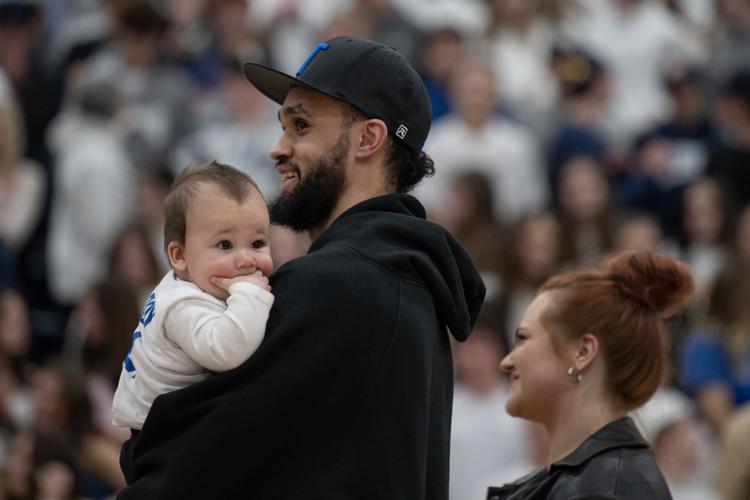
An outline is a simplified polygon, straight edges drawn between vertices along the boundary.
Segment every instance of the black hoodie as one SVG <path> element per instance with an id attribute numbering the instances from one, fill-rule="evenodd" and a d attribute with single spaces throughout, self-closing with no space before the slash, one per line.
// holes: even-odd
<path id="1" fill-rule="evenodd" d="M 325 499 L 440 500 L 448 498 L 448 469 L 453 375 L 448 330 L 458 341 L 467 338 L 484 298 L 485 289 L 468 254 L 445 230 L 424 220 L 424 209 L 414 197 L 394 194 L 368 200 L 348 210 L 315 240 L 308 254 L 281 267 L 271 279 L 275 302 L 269 318 L 265 340 L 257 352 L 240 367 L 187 388 L 158 397 L 133 448 L 129 486 L 118 495 L 119 500 L 220 499 Z"/>

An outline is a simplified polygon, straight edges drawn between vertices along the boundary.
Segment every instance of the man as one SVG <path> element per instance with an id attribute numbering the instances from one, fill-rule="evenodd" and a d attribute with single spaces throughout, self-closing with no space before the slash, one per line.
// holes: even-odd
<path id="1" fill-rule="evenodd" d="M 282 105 L 279 114 L 283 134 L 270 153 L 283 180 L 280 197 L 271 207 L 272 221 L 308 233 L 314 240 L 308 254 L 281 267 L 270 280 L 276 300 L 269 319 L 265 341 L 253 357 L 237 369 L 156 399 L 133 450 L 130 486 L 121 492 L 118 499 L 409 499 L 447 499 L 452 367 L 448 332 L 461 341 L 467 337 L 484 299 L 484 287 L 467 253 L 445 230 L 424 220 L 424 210 L 416 199 L 404 193 L 432 169 L 432 161 L 420 150 L 431 124 L 427 93 L 415 72 L 395 50 L 360 38 L 340 37 L 319 45 L 301 67 L 295 79 L 254 63 L 245 66 L 246 77 L 263 93 Z"/>

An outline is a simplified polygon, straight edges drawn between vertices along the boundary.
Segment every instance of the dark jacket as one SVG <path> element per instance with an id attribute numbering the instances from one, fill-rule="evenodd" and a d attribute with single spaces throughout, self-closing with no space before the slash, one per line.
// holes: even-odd
<path id="1" fill-rule="evenodd" d="M 469 256 L 445 230 L 424 220 L 424 210 L 416 199 L 407 195 L 389 195 L 365 201 L 347 211 L 316 239 L 307 255 L 283 265 L 271 279 L 275 302 L 268 321 L 266 337 L 258 351 L 240 367 L 190 387 L 158 397 L 133 448 L 130 485 L 118 495 L 118 500 L 220 499 L 331 499 L 434 500 L 447 499 L 450 421 L 452 401 L 452 364 L 448 331 L 460 341 L 467 337 L 484 299 L 484 287 Z"/>
<path id="2" fill-rule="evenodd" d="M 487 500 L 606 500 L 670 500 L 671 496 L 647 443 L 640 434 L 630 418 L 624 418 L 607 424 L 588 438 L 575 450 L 565 458 L 507 485 L 489 488 Z"/>

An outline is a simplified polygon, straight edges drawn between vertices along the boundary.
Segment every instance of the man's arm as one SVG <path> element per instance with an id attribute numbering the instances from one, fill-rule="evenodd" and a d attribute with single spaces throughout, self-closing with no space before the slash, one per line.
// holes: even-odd
<path id="1" fill-rule="evenodd" d="M 193 386 L 156 398 L 134 450 L 133 483 L 120 494 L 119 499 L 264 498 L 314 498 L 323 491 L 349 441 L 356 435 L 359 419 L 380 376 L 392 342 L 398 317 L 399 287 L 398 279 L 383 279 L 383 271 L 353 258 L 340 258 L 286 265 L 278 271 L 273 284 L 277 299 L 269 317 L 266 340 L 251 358 L 235 370 L 220 374 Z"/>

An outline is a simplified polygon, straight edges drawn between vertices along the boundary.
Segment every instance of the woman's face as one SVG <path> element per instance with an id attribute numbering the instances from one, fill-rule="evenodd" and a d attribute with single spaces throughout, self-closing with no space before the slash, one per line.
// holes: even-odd
<path id="1" fill-rule="evenodd" d="M 683 223 L 690 242 L 700 244 L 716 244 L 720 241 L 725 216 L 721 202 L 721 190 L 715 182 L 708 180 L 703 180 L 689 187 L 685 193 L 684 198 Z"/>
<path id="2" fill-rule="evenodd" d="M 610 191 L 602 166 L 592 159 L 587 157 L 577 157 L 568 161 L 562 169 L 560 177 L 560 199 L 562 210 L 576 223 L 593 223 L 604 214 L 610 201 Z"/>
<path id="3" fill-rule="evenodd" d="M 565 361 L 554 348 L 551 335 L 556 334 L 549 331 L 542 322 L 543 315 L 553 304 L 555 292 L 547 291 L 538 295 L 526 310 L 516 331 L 516 342 L 514 348 L 502 361 L 500 365 L 501 370 L 508 374 L 511 380 L 511 389 L 506 405 L 506 410 L 510 415 L 542 423 L 546 422 L 555 417 L 554 403 L 564 400 L 565 396 L 571 392 L 574 385 L 566 374 L 567 369 L 572 365 L 572 360 Z"/>
<path id="4" fill-rule="evenodd" d="M 519 259 L 524 275 L 533 282 L 540 282 L 546 279 L 554 270 L 559 258 L 560 246 L 560 234 L 558 223 L 552 214 L 546 213 L 528 220 L 521 231 L 517 249 Z"/>

